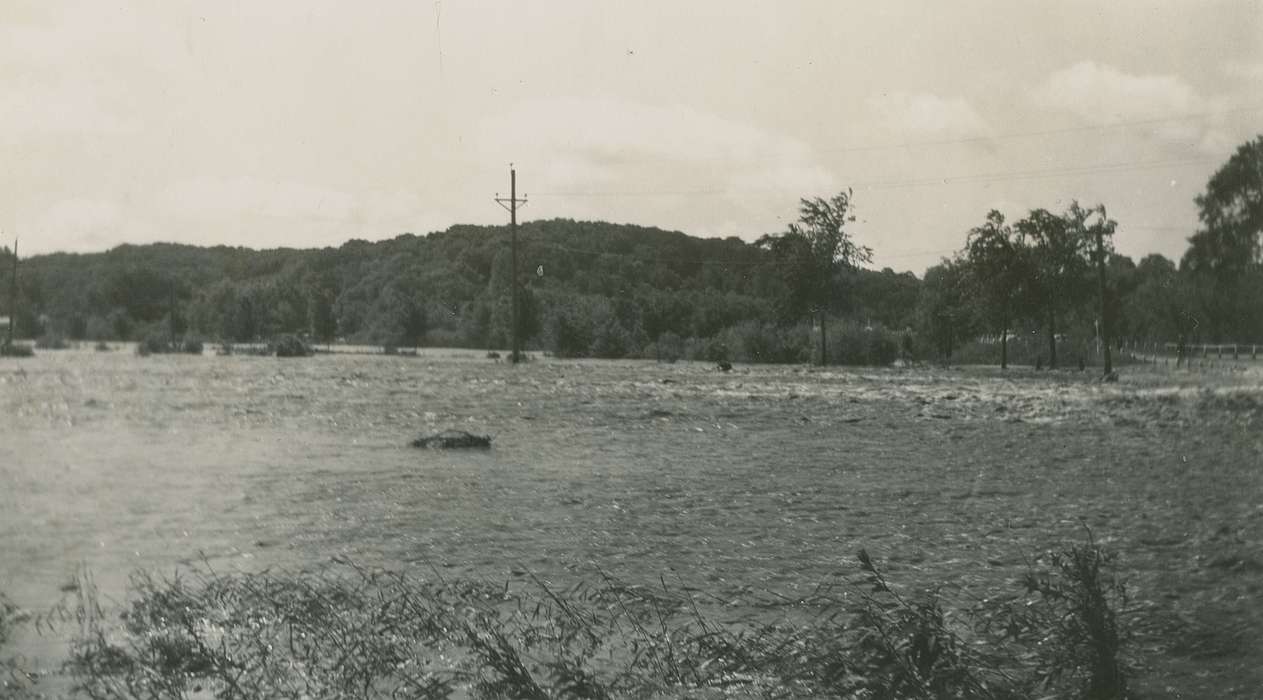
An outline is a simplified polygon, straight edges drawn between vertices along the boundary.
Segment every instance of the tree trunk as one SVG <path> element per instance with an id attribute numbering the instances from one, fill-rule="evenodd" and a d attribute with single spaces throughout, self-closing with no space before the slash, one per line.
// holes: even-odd
<path id="1" fill-rule="evenodd" d="M 1001 369 L 1003 370 L 1007 369 L 1007 322 L 1003 325 L 1001 337 Z"/>
<path id="2" fill-rule="evenodd" d="M 1098 229 L 1096 233 L 1097 261 L 1099 284 L 1101 321 L 1100 332 L 1104 356 L 1104 375 L 1109 376 L 1112 372 L 1112 363 L 1110 343 L 1110 329 L 1108 321 L 1105 257 L 1102 232 Z"/>
<path id="3" fill-rule="evenodd" d="M 1049 368 L 1053 369 L 1057 367 L 1056 341 L 1056 315 L 1055 311 L 1051 311 L 1049 317 L 1048 337 L 1050 354 Z"/>
<path id="4" fill-rule="evenodd" d="M 820 315 L 821 345 L 821 366 L 827 366 L 829 363 L 827 351 L 826 311 L 821 310 Z"/>

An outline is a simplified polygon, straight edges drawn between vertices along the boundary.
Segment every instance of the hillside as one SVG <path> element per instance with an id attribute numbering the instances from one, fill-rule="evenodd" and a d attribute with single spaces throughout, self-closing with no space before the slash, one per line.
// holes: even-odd
<path id="1" fill-rule="evenodd" d="M 24 335 L 54 334 L 73 339 L 136 339 L 165 330 L 173 307 L 177 331 L 216 340 L 245 342 L 284 333 L 305 333 L 316 339 L 409 346 L 417 344 L 506 347 L 510 333 L 509 228 L 460 225 L 424 236 L 406 234 L 380 242 L 352 240 L 338 248 L 257 250 L 168 244 L 124 245 L 103 253 L 43 255 L 24 260 L 20 277 L 24 306 L 18 329 Z M 527 346 L 568 355 L 626 356 L 662 354 L 654 344 L 665 336 L 669 354 L 684 354 L 689 338 L 700 344 L 744 323 L 760 329 L 789 320 L 777 308 L 787 289 L 783 271 L 764 248 L 735 239 L 707 239 L 655 228 L 553 219 L 519 226 L 520 264 L 524 286 L 521 324 Z M 900 328 L 910 325 L 919 287 L 915 275 L 862 271 L 852 276 L 849 312 L 872 322 Z M 797 349 L 779 349 L 777 359 L 798 361 Z"/>

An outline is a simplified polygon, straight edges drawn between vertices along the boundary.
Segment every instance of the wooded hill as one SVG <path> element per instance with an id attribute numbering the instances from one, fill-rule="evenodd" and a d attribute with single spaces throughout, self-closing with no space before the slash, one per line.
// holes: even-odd
<path id="1" fill-rule="evenodd" d="M 315 340 L 403 346 L 428 345 L 505 348 L 510 330 L 510 248 L 508 227 L 458 226 L 425 236 L 406 234 L 383 242 L 350 241 L 339 248 L 265 250 L 161 244 L 120 246 L 105 253 L 44 255 L 23 260 L 19 281 L 23 302 L 18 325 L 20 335 L 58 334 L 69 339 L 139 339 L 150 333 L 167 333 L 170 310 L 175 308 L 177 332 L 231 342 L 249 342 L 284 333 L 303 333 Z M 519 250 L 523 289 L 521 326 L 529 348 L 546 349 L 562 355 L 616 357 L 661 354 L 652 344 L 666 336 L 668 356 L 679 356 L 693 349 L 685 346 L 709 340 L 738 325 L 781 327 L 798 319 L 784 317 L 777 304 L 788 292 L 782 268 L 767 249 L 735 239 L 705 239 L 649 227 L 563 220 L 528 222 L 519 227 Z M 846 311 L 870 324 L 899 329 L 912 327 L 919 285 L 914 274 L 862 270 L 850 274 L 855 296 Z M 807 360 L 798 356 L 767 359 Z"/>
<path id="2" fill-rule="evenodd" d="M 1111 250 L 1115 225 L 1102 206 L 1073 205 L 1062 214 L 1038 209 L 1014 223 L 992 211 L 967 233 L 960 253 L 927 270 L 925 276 L 862 268 L 869 251 L 854 244 L 848 233 L 852 193 L 802 200 L 801 218 L 787 230 L 749 243 L 736 238 L 706 239 L 649 227 L 557 219 L 520 225 L 520 329 L 527 348 L 569 356 L 677 358 L 780 362 L 887 363 L 899 357 L 998 362 L 995 338 L 1017 338 L 1010 352 L 1014 362 L 1091 360 L 1103 311 L 1112 342 L 1263 342 L 1263 136 L 1244 144 L 1212 178 L 1196 201 L 1202 222 L 1180 264 L 1155 254 L 1136 262 Z M 43 255 L 21 261 L 17 335 L 78 340 L 140 340 L 153 335 L 191 335 L 215 342 L 251 342 L 294 333 L 320 343 L 335 341 L 405 347 L 431 345 L 505 349 L 510 343 L 510 250 L 508 226 L 457 226 L 424 236 L 408 234 L 380 242 L 352 240 L 338 248 L 257 250 L 168 244 L 124 245 L 104 253 Z M 0 309 L 10 309 L 10 251 L 0 250 Z M 827 324 L 831 344 L 815 340 Z"/>

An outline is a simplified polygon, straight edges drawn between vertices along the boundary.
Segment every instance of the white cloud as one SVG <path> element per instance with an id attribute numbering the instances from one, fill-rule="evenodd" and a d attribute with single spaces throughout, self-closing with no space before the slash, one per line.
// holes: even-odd
<path id="1" fill-rule="evenodd" d="M 1044 109 L 1066 111 L 1094 124 L 1138 122 L 1146 128 L 1140 133 L 1148 133 L 1167 143 L 1192 147 L 1206 154 L 1219 154 L 1238 140 L 1237 129 L 1231 126 L 1232 102 L 1227 97 L 1205 96 L 1177 75 L 1133 75 L 1107 65 L 1084 61 L 1054 73 L 1030 93 L 1033 103 Z"/>
<path id="2" fill-rule="evenodd" d="M 29 227 L 31 233 L 39 237 L 50 237 L 60 240 L 75 241 L 77 246 L 98 246 L 119 238 L 123 213 L 119 205 L 111 199 L 88 197 L 79 197 L 59 201 L 35 215 Z"/>
<path id="3" fill-rule="evenodd" d="M 1258 81 L 1263 80 L 1263 62 L 1227 61 L 1222 66 L 1222 71 L 1228 76 L 1246 81 Z"/>
<path id="4" fill-rule="evenodd" d="M 768 211 L 793 211 L 799 196 L 832 194 L 839 186 L 833 173 L 818 162 L 810 148 L 796 139 L 747 123 L 726 119 L 683 105 L 661 105 L 602 98 L 560 98 L 523 101 L 507 113 L 483 121 L 478 141 L 482 162 L 516 161 L 520 171 L 519 193 L 537 194 L 531 205 L 531 215 L 636 221 L 708 235 L 744 235 L 747 239 L 784 226 Z"/>
<path id="5" fill-rule="evenodd" d="M 989 130 L 987 122 L 964 97 L 946 98 L 930 93 L 889 92 L 869 99 L 868 104 L 881 124 L 898 135 L 916 138 L 923 138 L 931 136 L 946 137 L 965 137 L 985 135 Z"/>
<path id="6" fill-rule="evenodd" d="M 1198 95 L 1195 90 L 1178 76 L 1168 75 L 1131 75 L 1113 67 L 1089 61 L 1084 61 L 1054 73 L 1042 84 L 1032 91 L 1033 100 L 1042 107 L 1068 111 L 1086 120 L 1099 123 L 1183 115 L 1207 109 L 1207 101 Z"/>
<path id="7" fill-rule="evenodd" d="M 599 184 L 614 185 L 626 174 L 651 173 L 650 182 L 659 187 L 684 171 L 709 176 L 702 179 L 719 187 L 779 183 L 789 188 L 830 180 L 803 143 L 749 124 L 728 120 L 681 105 L 666 106 L 611 99 L 564 98 L 524 101 L 507 114 L 484 121 L 480 145 L 488 160 L 515 160 L 547 166 L 551 186 L 563 187 Z"/>

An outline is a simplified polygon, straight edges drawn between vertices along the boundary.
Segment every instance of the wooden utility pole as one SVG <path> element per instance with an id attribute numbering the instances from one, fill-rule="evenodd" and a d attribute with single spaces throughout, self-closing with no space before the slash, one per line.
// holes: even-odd
<path id="1" fill-rule="evenodd" d="M 9 315 L 9 323 L 7 335 L 7 345 L 12 346 L 14 342 L 15 327 L 17 319 L 18 299 L 18 240 L 15 236 L 13 252 L 13 259 L 11 277 Z"/>
<path id="2" fill-rule="evenodd" d="M 516 195 L 516 174 L 512 164 L 510 164 L 511 187 L 509 199 L 502 198 L 497 195 L 495 199 L 500 205 L 510 212 L 511 254 L 511 301 L 512 345 L 510 362 L 514 364 L 519 363 L 521 346 L 519 335 L 518 306 L 518 289 L 519 283 L 517 245 L 517 219 L 516 215 L 518 206 L 526 203 L 526 198 L 518 199 Z"/>
<path id="3" fill-rule="evenodd" d="M 1112 372 L 1112 363 L 1110 343 L 1110 331 L 1108 319 L 1107 298 L 1107 288 L 1103 229 L 1107 225 L 1108 221 L 1102 221 L 1095 229 L 1096 254 L 1098 271 L 1101 319 L 1100 324 L 1100 338 L 1103 350 L 1104 375 L 1109 376 Z"/>
<path id="4" fill-rule="evenodd" d="M 168 321 L 169 341 L 172 351 L 176 350 L 177 343 L 176 336 L 176 300 L 175 281 L 173 276 L 169 283 L 169 314 Z"/>

